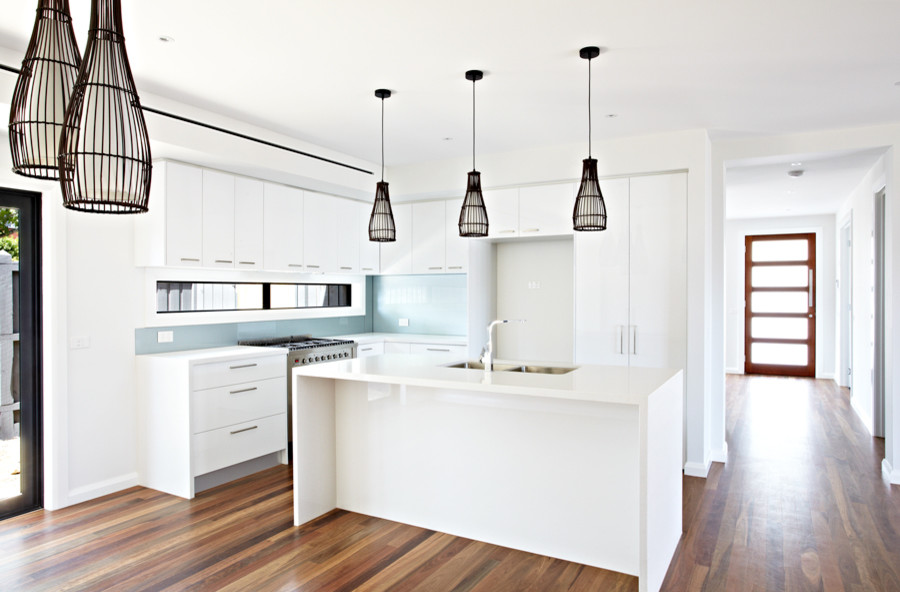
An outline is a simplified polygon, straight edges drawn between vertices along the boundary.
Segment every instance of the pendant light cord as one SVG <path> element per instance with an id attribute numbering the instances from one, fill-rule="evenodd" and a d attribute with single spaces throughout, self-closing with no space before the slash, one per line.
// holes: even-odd
<path id="1" fill-rule="evenodd" d="M 473 171 L 477 170 L 476 169 L 475 162 L 475 104 L 475 84 L 476 80 L 473 79 L 472 84 L 473 82 L 473 119 L 472 123 L 473 129 Z"/>
<path id="2" fill-rule="evenodd" d="M 591 60 L 589 57 L 588 62 L 589 71 L 588 98 L 589 138 L 589 158 L 593 157 L 592 156 L 591 150 L 592 138 L 592 129 L 591 106 Z"/>
<path id="3" fill-rule="evenodd" d="M 381 97 L 382 102 L 381 115 L 381 165 L 381 181 L 384 182 L 384 97 Z"/>

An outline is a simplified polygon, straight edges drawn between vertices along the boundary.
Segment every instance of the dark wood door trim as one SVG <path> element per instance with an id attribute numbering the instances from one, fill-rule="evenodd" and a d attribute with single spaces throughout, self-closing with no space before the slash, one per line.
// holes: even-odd
<path id="1" fill-rule="evenodd" d="M 816 334 L 815 330 L 816 312 L 816 233 L 795 233 L 797 234 L 745 235 L 744 340 L 744 372 L 748 374 L 761 374 L 815 377 Z M 764 287 L 752 288 L 752 271 L 754 267 L 798 266 L 808 266 L 812 273 L 812 284 L 805 287 Z M 785 344 L 806 344 L 808 356 L 806 366 L 766 364 L 753 364 L 751 356 L 751 347 L 753 342 L 760 343 Z M 803 318 L 807 320 L 808 326 L 807 340 L 767 338 L 752 338 L 751 323 L 753 318 Z M 756 242 L 803 239 L 808 241 L 809 255 L 807 260 L 752 262 L 752 244 Z M 805 312 L 791 313 L 752 313 L 752 295 L 754 293 L 781 293 L 798 292 L 810 295 L 809 306 Z"/>

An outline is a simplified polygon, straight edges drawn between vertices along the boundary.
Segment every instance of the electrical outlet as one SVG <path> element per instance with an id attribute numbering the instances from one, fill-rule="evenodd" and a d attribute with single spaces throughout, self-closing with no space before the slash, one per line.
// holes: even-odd
<path id="1" fill-rule="evenodd" d="M 86 349 L 90 347 L 90 337 L 75 337 L 70 339 L 70 349 Z"/>
<path id="2" fill-rule="evenodd" d="M 531 289 L 541 289 L 541 282 L 539 281 L 529 281 L 528 284 L 528 288 Z"/>
<path id="3" fill-rule="evenodd" d="M 157 338 L 158 343 L 172 343 L 174 340 L 174 331 L 158 331 Z"/>
<path id="4" fill-rule="evenodd" d="M 400 318 L 399 321 L 399 326 L 404 327 L 408 327 L 409 325 L 409 319 L 405 318 Z"/>

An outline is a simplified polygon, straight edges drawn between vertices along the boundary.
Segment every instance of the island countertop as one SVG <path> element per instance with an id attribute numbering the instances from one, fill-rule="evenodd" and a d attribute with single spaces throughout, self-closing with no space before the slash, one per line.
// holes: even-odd
<path id="1" fill-rule="evenodd" d="M 546 374 L 500 371 L 487 372 L 475 369 L 451 368 L 447 365 L 464 361 L 452 356 L 385 354 L 377 356 L 298 367 L 293 370 L 295 376 L 304 376 L 330 379 L 496 393 L 501 393 L 550 398 L 630 405 L 644 405 L 649 396 L 681 371 L 674 369 L 636 368 L 590 365 L 560 365 L 576 369 L 566 374 Z M 531 364 L 535 363 L 497 360 L 496 364 Z"/>

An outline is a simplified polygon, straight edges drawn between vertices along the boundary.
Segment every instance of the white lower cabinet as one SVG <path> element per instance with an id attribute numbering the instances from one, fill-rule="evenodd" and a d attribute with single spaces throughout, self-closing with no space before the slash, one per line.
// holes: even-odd
<path id="1" fill-rule="evenodd" d="M 381 340 L 380 342 L 360 343 L 357 348 L 357 357 L 360 358 L 368 357 L 378 355 L 385 353 L 385 343 Z"/>
<path id="2" fill-rule="evenodd" d="M 417 354 L 434 354 L 438 355 L 455 354 L 461 356 L 466 356 L 468 348 L 466 346 L 458 345 L 435 344 L 421 343 L 412 343 L 410 346 L 410 353 Z"/>
<path id="3" fill-rule="evenodd" d="M 259 352 L 257 348 L 235 347 L 137 356 L 136 368 L 138 368 L 140 485 L 185 498 L 193 498 L 195 491 L 195 477 L 274 453 L 281 453 L 280 462 L 287 462 L 287 395 L 286 360 L 284 352 Z"/>
<path id="4" fill-rule="evenodd" d="M 393 354 L 399 353 L 402 354 L 407 354 L 411 353 L 411 343 L 395 342 L 385 342 L 384 347 L 384 353 Z"/>

